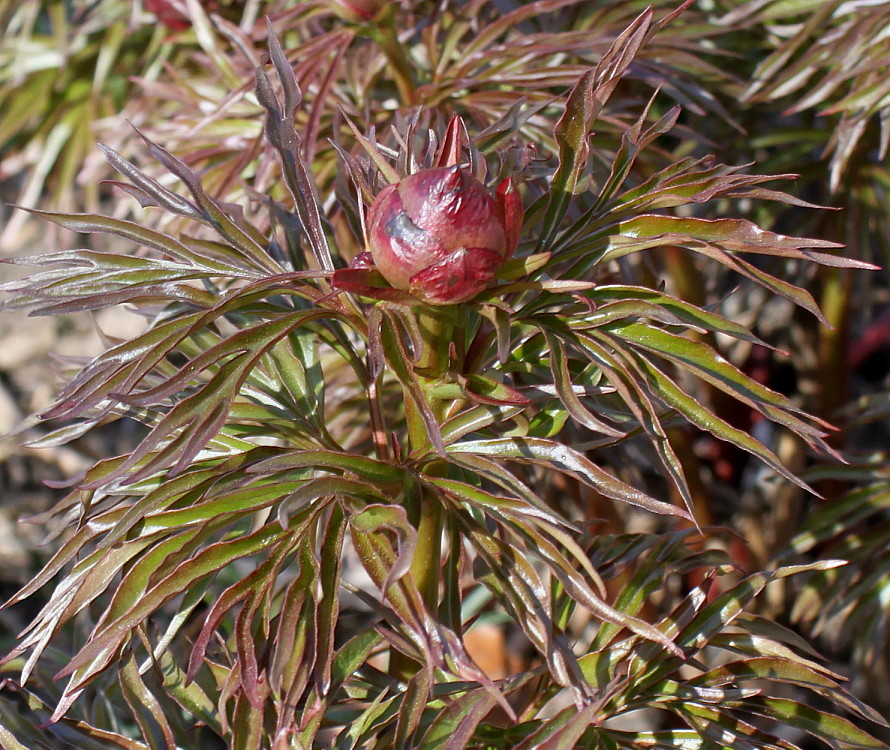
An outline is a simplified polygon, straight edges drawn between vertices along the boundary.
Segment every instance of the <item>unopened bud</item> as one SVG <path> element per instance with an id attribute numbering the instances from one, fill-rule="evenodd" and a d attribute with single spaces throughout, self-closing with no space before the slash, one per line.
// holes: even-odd
<path id="1" fill-rule="evenodd" d="M 387 3 L 382 0 L 327 0 L 327 5 L 330 10 L 341 19 L 353 23 L 365 23 L 374 20 Z"/>
<path id="2" fill-rule="evenodd" d="M 144 0 L 144 9 L 155 15 L 160 24 L 175 32 L 187 29 L 192 25 L 185 0 Z M 209 12 L 217 12 L 219 9 L 217 0 L 200 0 L 200 4 Z"/>
<path id="3" fill-rule="evenodd" d="M 469 300 L 487 287 L 501 266 L 515 251 L 522 220 L 521 200 L 510 181 L 504 179 L 494 195 L 471 175 L 457 166 L 420 171 L 382 190 L 369 210 L 368 223 L 370 250 L 377 269 L 393 287 L 408 291 L 425 302 L 438 305 L 455 304 Z"/>

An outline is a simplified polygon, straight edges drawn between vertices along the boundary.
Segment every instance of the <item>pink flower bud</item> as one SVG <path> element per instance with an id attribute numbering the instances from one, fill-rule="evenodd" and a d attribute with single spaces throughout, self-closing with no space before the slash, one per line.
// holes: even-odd
<path id="1" fill-rule="evenodd" d="M 522 220 L 521 200 L 510 180 L 504 180 L 493 195 L 476 179 L 458 166 L 421 170 L 380 192 L 368 213 L 369 246 L 377 269 L 393 287 L 408 291 L 425 302 L 438 305 L 455 304 L 469 300 L 487 287 L 501 266 L 515 251 Z"/>
<path id="2" fill-rule="evenodd" d="M 330 10 L 343 20 L 354 23 L 362 23 L 374 20 L 386 4 L 381 0 L 328 0 L 327 5 Z"/>
<path id="3" fill-rule="evenodd" d="M 156 16 L 158 22 L 174 32 L 185 30 L 192 25 L 185 0 L 144 0 L 144 8 Z M 219 11 L 217 0 L 199 0 L 206 11 L 215 12 Z"/>

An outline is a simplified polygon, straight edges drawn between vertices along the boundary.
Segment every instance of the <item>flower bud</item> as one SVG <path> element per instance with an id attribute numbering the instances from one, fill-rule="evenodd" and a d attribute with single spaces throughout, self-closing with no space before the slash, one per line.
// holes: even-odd
<path id="1" fill-rule="evenodd" d="M 180 31 L 188 28 L 191 24 L 189 17 L 183 12 L 184 8 L 183 2 L 183 9 L 178 8 L 171 0 L 145 0 L 144 5 L 145 9 L 156 16 L 157 21 L 172 31 Z"/>
<path id="2" fill-rule="evenodd" d="M 156 16 L 158 22 L 173 32 L 183 31 L 192 25 L 185 0 L 144 0 L 144 8 Z M 209 12 L 217 12 L 219 9 L 217 0 L 200 0 L 200 4 Z"/>
<path id="3" fill-rule="evenodd" d="M 458 166 L 422 170 L 383 190 L 377 197 L 368 213 L 369 248 L 377 269 L 393 287 L 408 291 L 425 302 L 437 305 L 456 304 L 470 299 L 486 288 L 504 262 L 515 251 L 522 219 L 521 200 L 510 180 L 504 180 L 493 195 L 476 179 Z"/>
<path id="4" fill-rule="evenodd" d="M 386 4 L 380 0 L 328 0 L 327 5 L 330 10 L 341 19 L 353 23 L 365 23 L 374 20 Z"/>

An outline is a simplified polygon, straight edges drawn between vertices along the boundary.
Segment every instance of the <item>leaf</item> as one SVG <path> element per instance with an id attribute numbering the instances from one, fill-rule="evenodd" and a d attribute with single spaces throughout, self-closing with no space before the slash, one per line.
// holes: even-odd
<path id="1" fill-rule="evenodd" d="M 203 221 L 212 226 L 225 241 L 238 251 L 242 258 L 256 268 L 268 274 L 280 273 L 283 269 L 269 256 L 265 246 L 267 240 L 249 225 L 241 226 L 226 213 L 216 200 L 207 195 L 197 174 L 180 159 L 139 133 L 148 146 L 151 154 L 156 158 L 171 172 L 185 183 L 201 213 Z"/>
<path id="2" fill-rule="evenodd" d="M 413 742 L 413 737 L 420 724 L 431 695 L 431 691 L 434 680 L 433 669 L 429 666 L 422 667 L 409 679 L 403 694 L 396 727 L 394 746 L 395 750 L 406 750 L 416 746 Z"/>
<path id="3" fill-rule="evenodd" d="M 554 134 L 559 150 L 559 165 L 551 181 L 550 198 L 542 224 L 539 249 L 548 251 L 589 158 L 588 138 L 593 124 L 646 39 L 652 20 L 652 10 L 648 9 L 639 15 L 615 40 L 596 66 L 583 75 L 568 96 L 565 111 L 555 126 Z"/>
<path id="4" fill-rule="evenodd" d="M 137 168 L 114 150 L 100 143 L 98 147 L 112 166 L 129 179 L 133 186 L 142 193 L 148 196 L 157 205 L 172 213 L 195 219 L 200 219 L 202 215 L 198 207 L 181 196 L 169 190 Z"/>
<path id="5" fill-rule="evenodd" d="M 398 333 L 396 322 L 390 313 L 386 312 L 382 317 L 380 339 L 383 354 L 388 365 L 413 402 L 427 429 L 430 442 L 437 455 L 445 457 L 445 450 L 439 424 L 427 400 L 426 392 L 421 386 L 402 338 Z"/>
<path id="6" fill-rule="evenodd" d="M 469 691 L 448 703 L 444 710 L 438 712 L 423 737 L 421 746 L 430 750 L 461 750 L 469 746 L 479 725 L 496 705 L 496 701 L 487 690 L 478 689 Z"/>
<path id="7" fill-rule="evenodd" d="M 289 525 L 289 515 L 295 511 L 299 513 L 319 498 L 338 496 L 350 498 L 362 498 L 374 501 L 387 500 L 386 495 L 381 492 L 380 488 L 372 484 L 338 477 L 319 477 L 303 482 L 288 496 L 283 500 L 279 508 L 278 515 L 279 522 L 283 529 L 287 529 Z"/>
<path id="8" fill-rule="evenodd" d="M 26 746 L 20 743 L 10 731 L 0 726 L 0 746 L 4 750 L 29 750 Z"/>
<path id="9" fill-rule="evenodd" d="M 236 606 L 246 600 L 255 599 L 271 586 L 278 574 L 285 557 L 290 551 L 286 545 L 280 545 L 264 563 L 222 592 L 205 616 L 203 624 L 194 641 L 189 658 L 186 680 L 190 682 L 194 679 L 203 663 L 208 645 L 217 633 L 218 628 L 224 616 Z M 250 609 L 249 605 L 244 605 L 242 612 Z"/>
<path id="10" fill-rule="evenodd" d="M 319 695 L 328 696 L 331 687 L 333 663 L 335 652 L 335 631 L 339 619 L 343 544 L 347 521 L 340 505 L 335 503 L 332 507 L 327 526 L 323 531 L 324 544 L 321 549 L 320 582 L 321 589 L 318 605 L 316 623 L 316 647 L 315 686 Z"/>
<path id="11" fill-rule="evenodd" d="M 572 380 L 565 348 L 561 340 L 549 331 L 542 329 L 550 352 L 551 360 L 551 369 L 558 396 L 569 415 L 578 423 L 596 432 L 618 438 L 625 437 L 624 433 L 595 416 L 581 401 L 574 393 Z"/>
<path id="12" fill-rule="evenodd" d="M 50 727 L 49 732 L 61 741 L 85 750 L 107 750 L 109 745 L 127 750 L 152 750 L 146 744 L 113 731 L 96 727 L 85 721 L 65 718 Z M 4 688 L 14 690 L 22 696 L 16 707 L 16 717 L 22 715 L 28 723 L 27 728 L 33 730 L 37 722 L 46 723 L 49 715 L 49 708 L 36 693 L 7 680 Z M 6 741 L 9 736 L 17 743 L 9 729 L 0 725 L 0 741 Z M 39 742 L 47 738 L 43 735 L 34 739 Z M 15 744 L 10 744 L 12 750 L 20 750 Z M 23 704 L 27 704 L 28 708 L 23 710 Z M 4 702 L 0 702 L 1 709 Z M 31 750 L 32 746 L 26 749 Z"/>
<path id="13" fill-rule="evenodd" d="M 464 410 L 446 420 L 441 427 L 442 439 L 445 446 L 450 445 L 466 435 L 479 432 L 492 425 L 507 421 L 523 412 L 526 407 L 504 404 L 482 404 Z"/>
<path id="14" fill-rule="evenodd" d="M 756 382 L 703 343 L 694 341 L 639 323 L 622 323 L 608 327 L 612 332 L 643 349 L 657 354 L 687 369 L 718 388 L 749 405 L 770 419 L 787 427 L 812 444 L 821 445 L 825 432 L 795 415 L 804 413 L 785 397 Z"/>
<path id="15" fill-rule="evenodd" d="M 629 302 L 634 299 L 646 302 L 670 314 L 676 322 L 695 328 L 723 334 L 739 340 L 747 341 L 768 348 L 773 348 L 753 334 L 748 328 L 725 317 L 693 305 L 666 293 L 641 287 L 625 285 L 600 285 L 587 296 L 599 305 L 604 304 L 614 304 L 615 300 Z M 581 324 L 587 320 L 587 315 L 574 318 Z"/>
<path id="16" fill-rule="evenodd" d="M 295 566 L 294 577 L 282 593 L 280 610 L 272 626 L 273 647 L 267 672 L 272 690 L 296 702 L 302 698 L 309 683 L 316 656 L 314 634 L 320 565 L 313 544 L 304 542 L 300 547 Z M 308 515 L 301 527 L 297 538 L 316 534 L 319 530 L 317 520 L 321 514 Z"/>
<path id="17" fill-rule="evenodd" d="M 301 224 L 306 230 L 315 261 L 323 271 L 334 271 L 334 265 L 323 222 L 317 187 L 311 173 L 307 170 L 302 157 L 302 140 L 296 129 L 295 116 L 302 98 L 293 70 L 269 21 L 268 26 L 269 53 L 284 92 L 284 107 L 279 103 L 268 78 L 261 67 L 256 69 L 256 91 L 257 99 L 266 111 L 266 136 L 277 151 L 281 160 L 285 182 L 293 198 Z"/>
<path id="18" fill-rule="evenodd" d="M 681 110 L 680 106 L 675 106 L 644 131 L 643 130 L 654 96 L 635 124 L 621 135 L 621 145 L 612 162 L 610 175 L 601 188 L 596 202 L 585 218 L 590 217 L 615 195 L 628 178 L 640 152 L 650 146 L 657 138 L 673 129 L 679 117 Z M 580 221 L 573 226 L 582 227 Z M 572 234 L 571 229 L 566 235 Z"/>
<path id="19" fill-rule="evenodd" d="M 410 572 L 393 582 L 384 595 L 385 602 L 390 605 L 397 616 L 399 628 L 406 633 L 410 641 L 410 647 L 437 665 L 442 665 L 443 661 L 438 645 L 433 643 L 427 628 L 431 620 Z M 351 527 L 352 540 L 362 565 L 378 589 L 382 591 L 397 560 L 397 555 L 388 541 L 383 535 L 365 532 L 358 528 Z M 394 642 L 390 633 L 381 630 L 379 634 L 390 638 L 391 649 Z M 412 658 L 416 658 L 414 653 L 408 652 Z"/>
<path id="20" fill-rule="evenodd" d="M 406 477 L 403 470 L 387 463 L 358 454 L 340 452 L 329 450 L 300 450 L 282 453 L 249 466 L 246 471 L 251 474 L 273 475 L 280 472 L 287 472 L 295 469 L 312 468 L 327 470 L 334 470 L 346 473 L 353 473 L 362 479 L 378 485 L 383 485 L 404 482 Z"/>
<path id="21" fill-rule="evenodd" d="M 484 568 L 477 563 L 476 578 L 489 588 L 531 641 L 546 657 L 548 669 L 557 684 L 572 688 L 577 695 L 587 697 L 591 696 L 591 687 L 586 683 L 566 638 L 560 637 L 552 620 L 548 595 L 535 568 L 521 552 L 490 533 L 486 527 L 478 523 L 469 514 L 458 514 L 457 519 L 465 536 L 474 547 L 485 564 Z"/>
<path id="22" fill-rule="evenodd" d="M 788 726 L 795 727 L 823 740 L 831 747 L 840 749 L 848 747 L 874 749 L 885 749 L 886 745 L 863 730 L 855 726 L 847 719 L 809 707 L 794 701 L 776 698 L 763 697 L 758 700 L 745 704 L 745 711 L 779 721 Z"/>
<path id="23" fill-rule="evenodd" d="M 810 570 L 830 569 L 844 563 L 837 561 L 822 561 L 811 565 L 791 566 L 780 567 L 769 573 L 757 573 L 747 577 L 732 589 L 724 593 L 701 610 L 691 622 L 675 637 L 679 642 L 688 645 L 698 642 L 706 642 L 708 638 L 717 633 L 741 615 L 747 605 L 770 581 L 786 577 Z"/>
<path id="24" fill-rule="evenodd" d="M 545 252 L 531 255 L 520 258 L 510 258 L 502 265 L 497 274 L 497 278 L 509 281 L 514 281 L 529 276 L 541 268 L 544 267 L 551 257 L 551 253 Z"/>
<path id="25" fill-rule="evenodd" d="M 149 742 L 150 747 L 154 750 L 176 750 L 177 745 L 171 728 L 164 714 L 163 708 L 157 699 L 148 689 L 142 680 L 133 653 L 125 657 L 120 672 L 120 680 L 123 694 L 140 728 L 142 734 Z"/>
<path id="26" fill-rule="evenodd" d="M 652 391 L 667 404 L 676 409 L 691 423 L 721 439 L 731 443 L 756 456 L 779 475 L 810 492 L 815 492 L 795 474 L 786 468 L 775 454 L 746 432 L 733 427 L 686 393 L 672 380 L 642 358 L 638 360 L 641 368 L 646 375 Z"/>
<path id="27" fill-rule="evenodd" d="M 372 630 L 368 630 L 354 636 L 337 650 L 332 663 L 331 674 L 331 688 L 332 692 L 346 683 L 366 660 L 372 651 L 380 642 L 380 636 Z"/>
<path id="28" fill-rule="evenodd" d="M 638 374 L 633 371 L 633 359 L 617 341 L 609 340 L 602 332 L 610 327 L 605 325 L 586 333 L 580 332 L 574 336 L 563 334 L 563 339 L 575 342 L 575 349 L 603 373 L 630 410 L 633 416 L 644 429 L 670 481 L 681 496 L 691 519 L 694 502 L 687 484 L 683 467 L 670 442 L 662 422 L 663 418 L 657 411 L 656 406 L 643 388 Z"/>
<path id="29" fill-rule="evenodd" d="M 471 374 L 466 376 L 459 376 L 459 382 L 465 385 L 467 396 L 472 400 L 486 405 L 499 406 L 527 406 L 531 401 L 516 389 L 501 382 L 482 375 Z"/>
<path id="30" fill-rule="evenodd" d="M 538 463 L 568 473 L 604 495 L 657 513 L 677 516 L 691 520 L 688 514 L 681 508 L 655 499 L 613 477 L 577 451 L 568 446 L 555 441 L 539 438 L 497 438 L 462 442 L 450 445 L 445 449 L 449 454 L 462 453 L 517 460 L 521 462 Z"/>
<path id="31" fill-rule="evenodd" d="M 522 517 L 519 528 L 525 530 L 528 524 L 542 522 L 549 528 L 558 529 L 562 527 L 573 528 L 569 522 L 559 517 L 542 504 L 525 502 L 521 499 L 497 496 L 466 483 L 420 474 L 422 481 L 456 499 L 506 518 Z M 583 553 L 575 547 L 579 557 L 583 557 Z M 589 566 L 585 557 L 584 564 Z M 573 547 L 575 543 L 569 542 Z"/>
<path id="32" fill-rule="evenodd" d="M 515 750 L 573 750 L 584 733 L 594 721 L 598 711 L 598 706 L 594 703 L 581 708 L 573 707 L 564 709 L 555 716 L 542 724 L 541 728 L 517 746 Z"/>
<path id="33" fill-rule="evenodd" d="M 236 398 L 240 395 L 241 387 L 262 355 L 282 338 L 295 329 L 328 316 L 325 311 L 316 309 L 287 316 L 275 321 L 242 330 L 195 357 L 175 375 L 156 387 L 134 395 L 112 394 L 125 403 L 137 405 L 153 403 L 182 391 L 193 377 L 211 364 L 230 355 L 234 355 L 218 367 L 210 380 L 201 388 L 177 403 L 161 420 L 118 469 L 119 476 L 134 467 L 165 441 L 164 447 L 136 472 L 129 476 L 129 481 L 136 481 L 167 463 L 172 463 L 171 475 L 186 468 L 205 445 L 222 427 Z"/>
<path id="34" fill-rule="evenodd" d="M 201 269 L 210 274 L 231 275 L 242 278 L 258 279 L 262 277 L 253 268 L 220 263 L 192 251 L 181 242 L 168 235 L 152 230 L 137 223 L 94 214 L 68 214 L 33 210 L 29 210 L 32 214 L 53 222 L 73 232 L 84 233 L 102 232 L 118 236 L 143 246 L 153 248 L 175 259 Z M 62 262 L 70 258 L 90 257 L 85 251 L 81 253 L 61 253 L 45 256 L 46 262 Z M 96 252 L 95 257 L 113 259 L 135 263 L 138 259 L 128 256 L 107 256 Z M 41 258 L 32 256 L 26 260 L 30 264 Z"/>
<path id="35" fill-rule="evenodd" d="M 839 534 L 846 534 L 850 528 L 870 517 L 890 508 L 890 488 L 883 482 L 855 489 L 819 508 L 810 516 L 805 529 L 796 535 L 789 543 L 789 547 L 796 553 L 804 553 L 811 550 L 819 544 Z"/>
<path id="36" fill-rule="evenodd" d="M 60 672 L 59 677 L 72 676 L 72 682 L 66 691 L 68 695 L 107 666 L 118 646 L 125 641 L 132 629 L 164 603 L 196 582 L 229 564 L 234 560 L 257 553 L 281 540 L 286 533 L 273 526 L 266 526 L 247 536 L 231 541 L 218 542 L 207 547 L 156 583 L 151 590 L 126 612 L 112 621 L 106 623 Z M 65 709 L 60 706 L 53 716 L 61 716 Z"/>
<path id="37" fill-rule="evenodd" d="M 401 178 L 398 173 L 389 162 L 374 139 L 373 128 L 370 137 L 364 136 L 349 118 L 344 116 L 344 119 L 351 130 L 355 138 L 368 154 L 371 158 L 374 164 L 388 184 L 394 184 L 399 182 Z"/>
<path id="38" fill-rule="evenodd" d="M 795 660 L 770 657 L 756 657 L 739 662 L 734 662 L 710 670 L 706 673 L 695 678 L 687 683 L 693 685 L 719 685 L 734 684 L 741 680 L 768 680 L 805 687 L 817 693 L 863 718 L 883 726 L 890 726 L 881 715 L 852 696 L 848 696 L 834 680 L 815 670 L 810 668 L 795 656 Z"/>
<path id="39" fill-rule="evenodd" d="M 174 661 L 167 649 L 160 656 L 156 668 L 163 676 L 163 684 L 165 692 L 188 714 L 197 718 L 218 734 L 222 734 L 219 719 L 216 713 L 216 708 L 205 693 L 197 683 L 187 684 L 185 674 Z"/>
<path id="40" fill-rule="evenodd" d="M 792 258 L 807 259 L 835 266 L 867 268 L 872 266 L 856 260 L 828 256 L 806 250 L 811 247 L 835 248 L 840 246 L 836 243 L 820 240 L 784 236 L 768 232 L 745 220 L 720 219 L 716 220 L 689 219 L 652 215 L 642 215 L 620 224 L 609 240 L 609 245 L 597 262 L 613 259 L 648 248 L 663 246 L 681 246 L 712 258 L 811 312 L 823 323 L 828 324 L 809 292 L 768 274 L 734 254 L 738 252 L 753 252 Z"/>
<path id="41" fill-rule="evenodd" d="M 263 712 L 255 706 L 242 694 L 238 694 L 235 699 L 235 706 L 231 725 L 232 733 L 232 750 L 260 750 L 263 737 Z"/>
<path id="42" fill-rule="evenodd" d="M 350 516 L 349 523 L 352 528 L 368 534 L 376 533 L 384 529 L 394 532 L 398 539 L 398 556 L 382 585 L 382 592 L 385 594 L 393 583 L 408 573 L 414 560 L 417 543 L 417 532 L 408 520 L 405 509 L 400 506 L 377 504 L 367 505 L 361 512 Z"/>
<path id="43" fill-rule="evenodd" d="M 528 547 L 536 550 L 536 554 L 546 561 L 549 569 L 566 587 L 573 598 L 601 619 L 625 627 L 651 640 L 655 641 L 673 653 L 680 655 L 679 650 L 662 634 L 647 623 L 619 612 L 604 602 L 597 594 L 593 592 L 584 578 L 576 573 L 571 564 L 558 550 L 556 546 L 542 534 L 535 534 L 526 526 L 520 523 L 512 526 L 513 530 L 520 536 L 526 536 L 532 544 Z M 510 502 L 491 496 L 485 497 L 486 493 L 446 480 L 428 479 L 429 483 L 463 499 L 478 503 L 484 501 L 486 506 L 491 510 L 497 509 L 499 513 L 505 513 Z M 576 548 L 573 555 L 577 564 L 585 565 L 588 575 L 598 582 L 599 578 L 587 562 L 582 553 Z M 571 538 L 565 537 L 559 540 L 564 544 Z"/>

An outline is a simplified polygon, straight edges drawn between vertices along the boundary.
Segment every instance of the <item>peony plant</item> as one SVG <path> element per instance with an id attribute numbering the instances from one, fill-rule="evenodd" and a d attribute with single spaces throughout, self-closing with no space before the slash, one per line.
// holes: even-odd
<path id="1" fill-rule="evenodd" d="M 177 180 L 159 180 L 106 146 L 102 149 L 142 208 L 169 216 L 166 230 L 108 216 L 38 212 L 43 218 L 82 234 L 108 234 L 121 250 L 77 250 L 28 258 L 41 271 L 3 286 L 12 307 L 47 315 L 128 305 L 145 316 L 148 328 L 128 341 L 115 341 L 75 373 L 42 419 L 63 421 L 37 444 L 60 444 L 121 416 L 146 426 L 135 448 L 97 461 L 53 512 L 72 526 L 40 573 L 9 600 L 9 607 L 49 590 L 48 599 L 5 657 L 0 746 L 17 749 L 33 739 L 128 748 L 486 748 L 788 747 L 781 733 L 792 728 L 837 747 L 880 748 L 869 728 L 885 722 L 807 651 L 799 636 L 756 612 L 757 598 L 771 581 L 838 568 L 839 560 L 748 571 L 725 550 L 701 544 L 700 505 L 683 461 L 685 436 L 704 433 L 749 454 L 780 480 L 809 492 L 809 486 L 765 443 L 722 418 L 694 385 L 701 382 L 825 455 L 828 425 L 731 363 L 719 342 L 765 345 L 753 332 L 716 307 L 697 305 L 627 269 L 658 252 L 680 253 L 723 265 L 755 289 L 822 316 L 809 293 L 758 265 L 767 261 L 867 268 L 840 255 L 834 242 L 780 234 L 744 218 L 698 216 L 701 206 L 765 200 L 803 203 L 763 184 L 776 180 L 705 158 L 670 158 L 657 170 L 634 168 L 678 126 L 677 107 L 643 106 L 604 153 L 591 153 L 591 133 L 642 49 L 682 8 L 657 21 L 650 8 L 628 25 L 554 107 L 551 154 L 526 139 L 521 108 L 483 129 L 445 109 L 418 111 L 387 135 L 352 127 L 352 141 L 336 140 L 340 179 L 322 189 L 300 129 L 303 101 L 292 63 L 274 32 L 269 35 L 269 62 L 256 69 L 255 99 L 264 110 L 264 153 L 275 153 L 286 197 L 255 191 L 253 204 L 237 208 L 212 196 L 189 164 L 146 137 L 145 150 Z M 498 671 L 484 665 L 472 635 L 491 623 L 510 633 L 513 658 Z"/>

